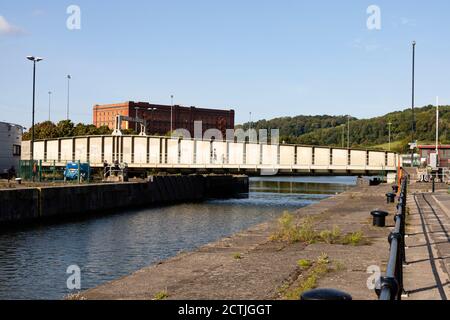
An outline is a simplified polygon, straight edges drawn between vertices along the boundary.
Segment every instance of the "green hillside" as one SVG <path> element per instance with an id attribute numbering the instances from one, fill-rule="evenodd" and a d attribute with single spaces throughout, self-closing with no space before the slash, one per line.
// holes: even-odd
<path id="1" fill-rule="evenodd" d="M 344 145 L 347 146 L 347 134 L 346 130 L 347 116 L 334 117 L 330 116 L 323 116 L 307 117 L 301 116 L 292 118 L 282 118 L 259 121 L 252 125 L 257 129 L 268 129 L 279 128 L 281 139 L 287 143 L 314 145 L 342 146 L 344 133 Z M 412 113 L 410 108 L 406 110 L 395 112 L 379 117 L 368 119 L 358 119 L 352 118 L 350 124 L 350 147 L 367 147 L 388 148 L 388 123 L 392 122 L 392 149 L 399 152 L 407 151 L 407 146 L 411 139 L 411 125 Z M 435 123 L 436 109 L 432 105 L 415 109 L 417 128 L 416 139 L 421 142 L 435 142 Z M 450 106 L 441 106 L 440 111 L 440 143 L 450 143 Z M 247 122 L 243 128 L 249 127 Z"/>

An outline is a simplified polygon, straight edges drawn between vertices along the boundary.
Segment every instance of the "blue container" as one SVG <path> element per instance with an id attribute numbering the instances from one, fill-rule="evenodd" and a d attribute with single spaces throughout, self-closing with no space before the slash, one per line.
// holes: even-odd
<path id="1" fill-rule="evenodd" d="M 82 180 L 86 180 L 88 178 L 90 171 L 90 165 L 86 163 L 80 163 L 78 166 L 78 163 L 70 162 L 69 164 L 68 162 L 64 171 L 64 176 L 65 180 L 78 180 L 79 174 L 79 168 L 81 173 L 81 175 L 80 176 Z"/>

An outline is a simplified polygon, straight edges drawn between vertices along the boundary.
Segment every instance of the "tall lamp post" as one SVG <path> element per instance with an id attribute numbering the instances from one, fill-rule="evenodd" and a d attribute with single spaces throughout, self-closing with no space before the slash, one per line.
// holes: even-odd
<path id="1" fill-rule="evenodd" d="M 347 116 L 348 123 L 347 128 L 347 149 L 350 149 L 350 116 Z"/>
<path id="2" fill-rule="evenodd" d="M 32 110 L 32 120 L 31 137 L 30 154 L 30 158 L 33 162 L 34 158 L 34 134 L 35 130 L 34 126 L 35 120 L 35 98 L 36 78 L 36 63 L 41 61 L 44 59 L 42 58 L 31 56 L 27 56 L 26 58 L 31 61 L 33 62 L 33 89 Z"/>
<path id="3" fill-rule="evenodd" d="M 413 41 L 412 44 L 412 96 L 412 143 L 415 144 L 416 128 L 415 107 L 415 53 L 416 41 Z M 413 145 L 411 147 L 411 167 L 414 167 L 414 153 L 415 149 Z"/>
<path id="4" fill-rule="evenodd" d="M 174 102 L 173 104 L 174 95 L 171 95 L 171 114 L 170 119 L 171 117 L 170 122 L 170 131 L 172 135 L 173 129 L 173 110 Z"/>
<path id="5" fill-rule="evenodd" d="M 156 112 L 157 108 L 148 108 L 149 111 L 151 111 L 151 117 L 150 126 L 151 130 L 153 128 L 154 112 L 155 110 Z"/>
<path id="6" fill-rule="evenodd" d="M 391 151 L 391 129 L 392 123 L 390 122 L 388 123 L 389 139 L 389 151 Z"/>
<path id="7" fill-rule="evenodd" d="M 439 158 L 439 97 L 436 97 L 436 153 Z"/>
<path id="8" fill-rule="evenodd" d="M 49 97 L 48 110 L 48 120 L 50 123 L 51 119 L 51 97 L 52 93 L 50 90 L 48 93 Z"/>
<path id="9" fill-rule="evenodd" d="M 69 120 L 70 103 L 70 85 L 71 75 L 69 75 L 71 74 L 67 75 L 67 120 Z"/>

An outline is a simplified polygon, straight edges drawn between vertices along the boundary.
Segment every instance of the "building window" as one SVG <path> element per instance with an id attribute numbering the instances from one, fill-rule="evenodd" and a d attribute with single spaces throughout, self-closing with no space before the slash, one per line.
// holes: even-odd
<path id="1" fill-rule="evenodd" d="M 19 145 L 13 145 L 13 156 L 21 156 L 21 146 Z"/>

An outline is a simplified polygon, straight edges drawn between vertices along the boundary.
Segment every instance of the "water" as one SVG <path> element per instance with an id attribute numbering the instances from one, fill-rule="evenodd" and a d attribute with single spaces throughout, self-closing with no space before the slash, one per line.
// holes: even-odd
<path id="1" fill-rule="evenodd" d="M 0 299 L 60 299 L 71 292 L 66 287 L 68 265 L 78 265 L 81 269 L 82 290 L 84 290 L 131 273 L 141 268 L 175 255 L 182 250 L 187 251 L 245 229 L 251 226 L 276 217 L 286 210 L 294 210 L 346 190 L 355 183 L 355 179 L 350 177 L 298 178 L 272 177 L 274 178 L 251 178 L 249 199 L 213 200 L 199 204 L 185 204 L 167 207 L 137 210 L 73 222 L 29 227 L 21 230 L 0 231 Z"/>

